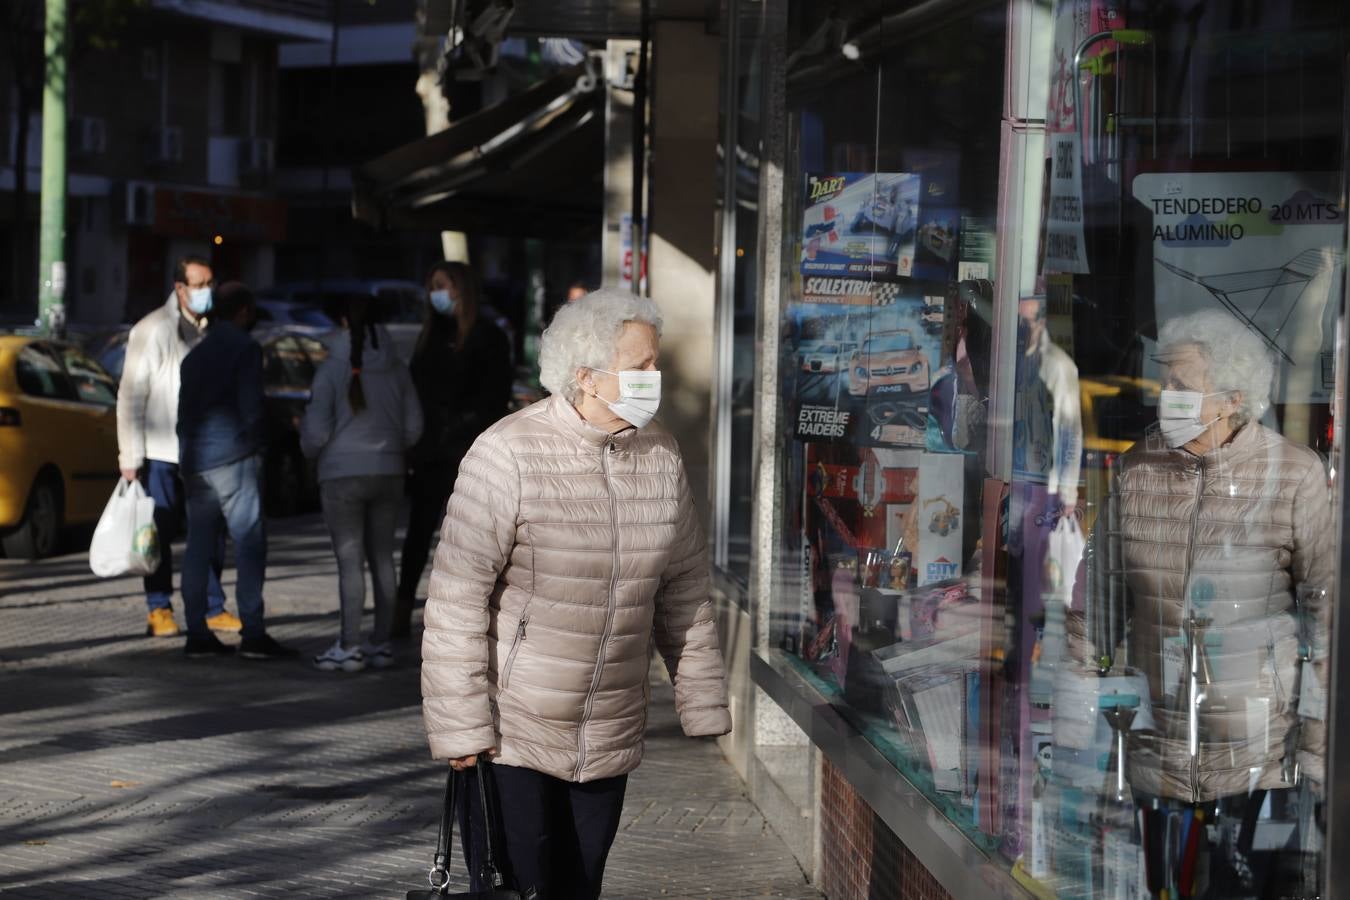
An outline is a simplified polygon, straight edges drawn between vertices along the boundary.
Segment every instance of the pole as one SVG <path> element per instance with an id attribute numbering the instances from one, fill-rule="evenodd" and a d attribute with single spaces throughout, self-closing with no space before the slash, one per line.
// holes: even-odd
<path id="1" fill-rule="evenodd" d="M 644 216 L 646 149 L 648 79 L 648 62 L 650 39 L 650 0 L 640 0 L 640 34 L 638 64 L 634 84 L 632 155 L 632 293 L 644 295 L 643 277 L 646 267 L 647 231 Z"/>
<path id="2" fill-rule="evenodd" d="M 66 95 L 68 35 L 67 0 L 46 0 L 46 12 L 44 46 L 45 72 L 43 94 L 40 222 L 39 315 L 37 324 L 49 335 L 58 337 L 64 335 L 66 314 L 64 300 L 66 281 L 66 264 L 64 256 L 65 222 L 67 193 L 66 140 L 67 120 Z"/>

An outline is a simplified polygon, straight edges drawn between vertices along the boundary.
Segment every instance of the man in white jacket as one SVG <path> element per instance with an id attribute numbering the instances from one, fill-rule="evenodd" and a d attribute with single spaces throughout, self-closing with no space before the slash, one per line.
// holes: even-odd
<path id="1" fill-rule="evenodd" d="M 177 530 L 182 486 L 179 474 L 179 443 L 176 431 L 182 360 L 202 336 L 211 301 L 213 273 L 207 260 L 189 255 L 179 260 L 175 268 L 173 291 L 164 305 L 139 321 L 130 332 L 118 397 L 117 420 L 119 467 L 125 480 L 142 478 L 155 502 L 155 522 L 160 537 L 161 557 L 158 569 L 144 580 L 148 612 L 147 635 L 170 638 L 180 633 L 172 612 L 173 574 L 170 544 Z M 225 598 L 219 578 L 224 556 L 223 539 L 213 562 L 208 591 L 208 623 L 213 630 L 239 632 L 241 620 L 224 609 Z"/>

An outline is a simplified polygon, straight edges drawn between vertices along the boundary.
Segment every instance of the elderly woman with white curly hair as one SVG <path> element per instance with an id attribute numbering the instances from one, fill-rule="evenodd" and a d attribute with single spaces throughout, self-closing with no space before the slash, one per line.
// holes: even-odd
<path id="1" fill-rule="evenodd" d="M 1148 684 L 1153 727 L 1133 733 L 1128 774 L 1137 800 L 1211 810 L 1218 803 L 1252 825 L 1267 793 L 1291 789 L 1300 779 L 1322 779 L 1321 725 L 1309 699 L 1325 673 L 1321 659 L 1304 666 L 1307 631 L 1301 648 L 1301 602 L 1323 617 L 1319 591 L 1332 587 L 1334 530 L 1326 470 L 1317 454 L 1260 423 L 1270 401 L 1274 365 L 1262 338 L 1226 313 L 1208 310 L 1164 323 L 1159 338 L 1162 379 L 1157 425 L 1116 461 L 1109 500 L 1101 510 L 1089 546 L 1085 582 L 1068 620 L 1071 653 L 1090 670 L 1102 673 L 1122 663 L 1142 672 Z M 1262 867 L 1231 859 L 1227 876 L 1215 874 L 1216 896 L 1263 895 L 1241 881 Z"/>
<path id="2" fill-rule="evenodd" d="M 714 621 L 705 546 L 678 446 L 652 419 L 660 399 L 659 340 L 663 320 L 652 301 L 614 290 L 600 290 L 560 309 L 541 339 L 541 381 L 551 396 L 498 422 L 477 439 L 460 467 L 435 559 L 426 609 L 422 672 L 424 719 L 432 754 L 476 780 L 476 765 L 489 758 L 501 810 L 496 848 L 510 887 L 551 900 L 599 897 L 606 857 L 617 830 L 627 776 L 641 761 L 648 697 L 648 660 L 654 644 L 672 677 L 679 720 L 688 736 L 716 736 L 730 732 L 724 672 Z M 464 842 L 477 887 L 482 826 L 475 808 L 460 819 L 475 838 Z"/>

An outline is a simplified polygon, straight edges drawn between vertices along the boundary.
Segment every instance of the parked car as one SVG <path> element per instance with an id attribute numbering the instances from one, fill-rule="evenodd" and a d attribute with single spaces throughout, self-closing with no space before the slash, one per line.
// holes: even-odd
<path id="1" fill-rule="evenodd" d="M 388 279 L 327 279 L 323 280 L 282 284 L 259 291 L 260 307 L 270 305 L 278 309 L 290 307 L 324 311 L 333 302 L 355 296 L 374 297 L 400 357 L 406 362 L 411 359 L 421 327 L 427 301 L 426 290 L 417 282 Z M 325 315 L 326 327 L 331 329 L 334 325 Z M 296 322 L 288 324 L 312 325 L 312 322 Z"/>
<path id="2" fill-rule="evenodd" d="M 96 523 L 118 479 L 116 424 L 116 382 L 79 347 L 71 343 L 18 335 L 0 335 L 0 547 L 10 558 L 37 559 L 56 553 L 65 526 Z"/>
<path id="3" fill-rule="evenodd" d="M 326 331 L 338 326 L 327 314 L 322 307 L 308 302 L 301 302 L 275 296 L 267 291 L 262 291 L 257 298 L 256 310 L 258 319 L 257 328 L 267 328 L 281 326 L 294 326 L 307 327 Z"/>
<path id="4" fill-rule="evenodd" d="M 121 376 L 125 361 L 126 347 L 131 326 L 126 324 L 89 335 L 82 343 L 87 353 L 97 361 L 116 383 L 120 383 Z"/>
<path id="5" fill-rule="evenodd" d="M 915 343 L 912 333 L 907 328 L 874 334 L 865 340 L 860 350 L 855 351 L 849 365 L 849 393 L 856 396 L 863 396 L 873 392 L 882 393 L 896 392 L 909 393 L 926 392 L 929 387 L 929 367 L 925 354 Z"/>
<path id="6" fill-rule="evenodd" d="M 318 486 L 315 465 L 301 453 L 296 421 L 302 416 L 311 396 L 314 377 L 318 366 L 327 356 L 327 348 L 312 332 L 294 327 L 270 329 L 254 335 L 263 348 L 265 405 L 267 418 L 264 463 L 264 500 L 269 515 L 283 517 L 314 509 L 318 507 Z"/>

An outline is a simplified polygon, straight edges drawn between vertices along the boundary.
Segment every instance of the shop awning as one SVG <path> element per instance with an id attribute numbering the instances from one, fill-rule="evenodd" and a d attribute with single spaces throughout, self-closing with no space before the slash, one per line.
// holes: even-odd
<path id="1" fill-rule="evenodd" d="M 602 41 L 611 38 L 637 38 L 641 32 L 642 0 L 511 0 L 512 13 L 506 32 L 514 36 L 569 37 L 583 40 Z M 707 23 L 717 23 L 720 5 L 714 0 L 648 0 L 648 14 L 651 20 L 701 21 Z M 429 0 L 421 13 L 424 17 L 423 32 L 430 35 L 444 35 L 450 28 L 454 4 L 447 0 Z"/>
<path id="2" fill-rule="evenodd" d="M 406 145 L 360 167 L 354 174 L 353 216 L 376 227 L 443 229 L 557 237 L 562 229 L 599 229 L 603 210 L 604 92 L 596 75 L 584 63 L 562 71 L 526 91 L 456 123 L 444 131 Z"/>

